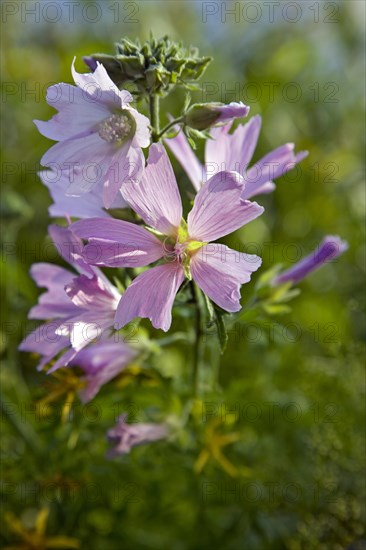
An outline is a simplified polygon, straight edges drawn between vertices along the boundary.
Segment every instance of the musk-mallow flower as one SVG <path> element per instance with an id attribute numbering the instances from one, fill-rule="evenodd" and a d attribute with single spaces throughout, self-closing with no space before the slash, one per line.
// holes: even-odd
<path id="1" fill-rule="evenodd" d="M 42 157 L 41 164 L 50 168 L 69 171 L 69 181 L 65 192 L 69 195 L 79 196 L 89 192 L 94 188 L 101 184 L 104 207 L 108 208 L 112 205 L 123 183 L 131 178 L 139 178 L 144 167 L 144 156 L 141 148 L 150 145 L 149 119 L 130 106 L 133 99 L 129 91 L 119 90 L 109 77 L 103 65 L 98 63 L 94 72 L 82 74 L 76 72 L 73 61 L 72 73 L 76 86 L 62 83 L 51 86 L 47 91 L 47 102 L 59 112 L 48 121 L 34 121 L 38 129 L 44 136 L 59 142 L 51 147 Z"/>
<path id="2" fill-rule="evenodd" d="M 123 455 L 129 453 L 132 447 L 156 441 L 167 437 L 169 434 L 168 426 L 162 423 L 127 423 L 127 414 L 125 413 L 119 417 L 116 426 L 107 432 L 107 437 L 110 442 L 115 443 L 115 447 L 108 451 L 108 457 L 112 458 L 119 455 Z"/>
<path id="3" fill-rule="evenodd" d="M 327 262 L 335 259 L 345 252 L 348 248 L 348 243 L 337 236 L 327 235 L 313 252 L 305 257 L 290 268 L 282 272 L 273 280 L 272 284 L 276 285 L 289 282 L 296 284 L 298 283 L 312 272 L 321 267 Z"/>
<path id="4" fill-rule="evenodd" d="M 308 153 L 304 151 L 294 154 L 294 143 L 288 143 L 277 148 L 265 156 L 249 168 L 248 167 L 254 153 L 257 143 L 261 126 L 261 116 L 255 115 L 245 125 L 239 125 L 230 135 L 231 122 L 223 126 L 211 129 L 211 139 L 206 140 L 205 151 L 205 164 L 201 165 L 181 129 L 174 138 L 166 139 L 166 143 L 189 177 L 196 191 L 198 191 L 207 179 L 224 170 L 238 172 L 243 176 L 245 184 L 243 188 L 242 198 L 247 199 L 259 194 L 272 192 L 275 187 L 273 180 L 283 175 L 294 167 L 298 163 L 306 157 Z"/>
<path id="5" fill-rule="evenodd" d="M 166 151 L 161 144 L 153 144 L 150 148 L 148 163 L 140 182 L 127 182 L 122 189 L 123 197 L 149 227 L 150 231 L 141 226 L 120 220 L 100 218 L 76 221 L 71 227 L 78 236 L 89 241 L 84 250 L 84 259 L 92 264 L 113 267 L 144 267 L 158 260 L 164 260 L 161 264 L 139 274 L 129 286 L 120 299 L 115 319 L 115 328 L 121 328 L 136 317 L 146 317 L 150 319 L 154 327 L 167 331 L 170 327 L 172 318 L 171 311 L 176 294 L 186 276 L 191 277 L 212 301 L 228 312 L 240 311 L 240 286 L 250 280 L 251 273 L 257 270 L 262 263 L 259 257 L 234 251 L 222 244 L 209 244 L 215 240 L 229 234 L 259 216 L 265 210 L 255 202 L 239 200 L 242 193 L 242 179 L 237 173 L 221 172 L 209 179 L 198 192 L 186 223 L 182 218 L 183 209 L 175 176 Z"/>
<path id="6" fill-rule="evenodd" d="M 120 298 L 120 294 L 99 269 L 86 263 L 81 255 L 82 245 L 81 241 L 67 228 L 51 225 L 48 230 L 59 253 L 75 270 L 74 272 L 59 266 L 47 263 L 36 263 L 31 268 L 31 275 L 39 287 L 43 287 L 47 289 L 40 297 L 37 305 L 32 308 L 29 313 L 29 318 L 47 321 L 25 337 L 20 346 L 20 350 L 40 354 L 42 358 L 38 367 L 40 369 L 57 357 L 56 361 L 48 372 L 52 372 L 58 368 L 65 366 L 86 346 L 112 329 L 116 309 Z"/>
<path id="7" fill-rule="evenodd" d="M 117 335 L 110 337 L 105 337 L 94 343 L 90 344 L 77 353 L 73 359 L 69 362 L 69 367 L 76 366 L 83 370 L 84 376 L 80 378 L 85 384 L 79 393 L 81 401 L 85 403 L 93 399 L 99 391 L 101 387 L 119 374 L 130 364 L 137 355 L 137 351 L 123 341 L 118 339 Z"/>

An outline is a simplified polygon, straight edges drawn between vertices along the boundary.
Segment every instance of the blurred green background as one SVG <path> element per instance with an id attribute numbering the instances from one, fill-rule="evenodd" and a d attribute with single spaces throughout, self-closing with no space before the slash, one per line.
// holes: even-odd
<path id="1" fill-rule="evenodd" d="M 2 2 L 2 239 L 2 397 L 5 403 L 2 421 L 2 509 L 15 515 L 1 526 L 1 547 L 18 546 L 22 536 L 16 533 L 16 517 L 25 529 L 31 529 L 41 508 L 50 508 L 46 535 L 74 537 L 82 548 L 97 550 L 131 549 L 324 550 L 365 549 L 363 493 L 364 433 L 363 361 L 365 328 L 363 284 L 364 280 L 363 93 L 364 86 L 363 1 L 342 2 L 137 2 Z M 96 52 L 114 53 L 113 43 L 122 37 L 148 39 L 150 30 L 199 47 L 201 54 L 215 57 L 201 81 L 202 90 L 193 94 L 197 101 L 243 101 L 251 106 L 250 116 L 261 113 L 264 124 L 254 159 L 290 140 L 311 153 L 298 170 L 277 181 L 277 191 L 257 200 L 266 207 L 265 215 L 226 240 L 229 245 L 262 255 L 265 269 L 277 262 L 287 265 L 315 247 L 325 234 L 338 234 L 349 242 L 349 252 L 304 281 L 291 313 L 235 327 L 231 332 L 228 348 L 221 360 L 218 388 L 207 393 L 197 407 L 195 430 L 185 430 L 179 440 L 137 448 L 127 457 L 107 462 L 105 433 L 120 412 L 129 411 L 132 420 L 147 421 L 159 408 L 184 417 L 184 382 L 190 377 L 191 355 L 186 344 L 172 343 L 139 374 L 133 372 L 106 386 L 87 408 L 76 401 L 62 422 L 61 407 L 72 395 L 70 379 L 50 379 L 35 371 L 36 358 L 16 351 L 19 342 L 33 325 L 25 319 L 40 292 L 28 275 L 30 264 L 39 260 L 59 261 L 47 245 L 49 195 L 36 176 L 40 157 L 52 143 L 37 132 L 32 119 L 47 119 L 54 113 L 44 100 L 48 84 L 71 81 L 70 64 L 77 55 L 77 70 L 84 71 L 81 56 Z M 240 433 L 239 439 L 222 450 L 237 474 L 233 476 L 212 458 L 199 475 L 193 469 L 204 444 L 205 431 L 215 417 L 219 433 Z M 178 114 L 184 97 L 179 92 L 163 100 L 161 109 Z M 58 386 L 65 392 L 45 410 L 35 406 Z M 208 364 L 217 367 L 218 349 L 210 342 Z M 174 163 L 181 188 L 190 184 L 179 165 Z M 242 300 L 245 305 L 252 287 L 244 287 Z"/>

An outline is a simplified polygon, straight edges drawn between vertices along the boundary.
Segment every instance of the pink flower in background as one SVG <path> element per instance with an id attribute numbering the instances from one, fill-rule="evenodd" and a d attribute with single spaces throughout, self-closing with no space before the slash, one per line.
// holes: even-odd
<path id="1" fill-rule="evenodd" d="M 239 125 L 234 132 L 230 134 L 231 123 L 211 130 L 212 139 L 207 139 L 205 147 L 205 166 L 201 164 L 190 146 L 182 130 L 173 138 L 164 140 L 182 166 L 190 179 L 197 192 L 207 179 L 224 170 L 235 171 L 241 174 L 244 179 L 244 187 L 242 198 L 247 199 L 259 194 L 272 192 L 275 187 L 273 180 L 285 174 L 308 155 L 306 151 L 294 154 L 294 144 L 290 143 L 281 146 L 266 155 L 250 168 L 248 168 L 256 147 L 261 126 L 261 117 L 257 115 L 244 125 Z"/>
<path id="2" fill-rule="evenodd" d="M 145 162 L 141 147 L 148 147 L 150 142 L 149 119 L 130 106 L 133 99 L 129 91 L 120 91 L 109 77 L 103 65 L 99 64 L 93 73 L 80 74 L 75 71 L 73 63 L 72 70 L 73 77 L 77 87 L 63 83 L 49 87 L 47 93 L 47 102 L 59 112 L 48 121 L 34 121 L 38 129 L 44 136 L 59 142 L 48 150 L 40 160 L 43 165 L 54 169 L 66 171 L 69 175 L 65 194 L 78 196 L 83 195 L 100 186 L 105 208 L 110 208 L 115 200 L 123 183 L 132 178 L 140 178 Z"/>
<path id="3" fill-rule="evenodd" d="M 242 183 L 238 174 L 227 172 L 218 173 L 203 185 L 197 194 L 193 207 L 187 218 L 187 224 L 182 218 L 182 205 L 177 184 L 167 153 L 161 144 L 153 144 L 150 149 L 148 164 L 140 182 L 128 182 L 121 188 L 124 198 L 156 235 L 142 227 L 119 220 L 96 218 L 76 222 L 70 227 L 78 236 L 89 241 L 84 250 L 84 259 L 92 264 L 114 267 L 143 267 L 163 258 L 165 262 L 142 273 L 136 277 L 121 297 L 115 317 L 115 328 L 121 328 L 136 317 L 146 317 L 150 319 L 154 327 L 167 331 L 171 324 L 171 312 L 175 296 L 186 275 L 191 276 L 203 291 L 219 306 L 229 312 L 240 311 L 240 286 L 250 280 L 251 274 L 259 268 L 261 261 L 257 256 L 240 253 L 220 244 L 208 243 L 229 234 L 259 216 L 265 210 L 255 202 L 241 201 Z"/>
<path id="4" fill-rule="evenodd" d="M 108 431 L 107 434 L 108 440 L 116 444 L 116 446 L 108 452 L 108 457 L 112 458 L 119 455 L 123 455 L 129 453 L 132 447 L 139 445 L 148 443 L 162 439 L 167 437 L 169 433 L 168 428 L 165 424 L 147 423 L 141 423 L 127 424 L 127 414 L 122 414 L 119 418 L 116 426 Z"/>
<path id="5" fill-rule="evenodd" d="M 67 171 L 54 172 L 53 170 L 45 170 L 38 173 L 42 182 L 48 189 L 53 200 L 53 204 L 49 208 L 49 215 L 52 217 L 63 217 L 68 218 L 72 217 L 79 218 L 87 218 L 95 216 L 105 217 L 109 217 L 109 213 L 105 210 L 102 198 L 103 188 L 102 181 L 89 192 L 79 196 L 71 196 L 64 193 L 69 183 L 69 175 Z M 126 208 L 127 204 L 123 199 L 119 192 L 110 208 Z"/>
<path id="6" fill-rule="evenodd" d="M 292 267 L 284 271 L 274 279 L 272 284 L 276 285 L 288 282 L 295 284 L 299 282 L 311 273 L 321 267 L 327 262 L 332 260 L 338 257 L 348 249 L 348 242 L 340 240 L 340 237 L 329 235 L 325 237 L 316 250 L 298 262 Z"/>
<path id="7" fill-rule="evenodd" d="M 85 375 L 82 379 L 86 385 L 80 392 L 80 400 L 85 403 L 93 399 L 103 385 L 108 382 L 120 373 L 137 355 L 136 351 L 125 343 L 110 338 L 106 338 L 95 343 L 89 345 L 76 354 L 74 358 L 70 361 L 69 366 L 78 366 L 84 371 Z"/>
<path id="8" fill-rule="evenodd" d="M 43 357 L 38 367 L 40 370 L 53 359 L 63 352 L 48 372 L 52 372 L 58 368 L 67 365 L 81 349 L 113 327 L 114 316 L 120 297 L 118 291 L 98 269 L 90 266 L 81 258 L 82 242 L 68 229 L 51 224 L 49 231 L 59 253 L 78 273 L 72 272 L 59 266 L 47 263 L 34 264 L 31 269 L 31 275 L 39 287 L 47 287 L 47 291 L 40 296 L 38 304 L 32 308 L 29 314 L 29 319 L 47 319 L 47 322 L 37 328 L 23 340 L 20 346 L 20 350 L 39 354 Z"/>

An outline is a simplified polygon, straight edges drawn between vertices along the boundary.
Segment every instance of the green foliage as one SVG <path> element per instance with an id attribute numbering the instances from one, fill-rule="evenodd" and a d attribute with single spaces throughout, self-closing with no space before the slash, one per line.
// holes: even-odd
<path id="1" fill-rule="evenodd" d="M 17 517 L 26 531 L 33 531 L 42 509 L 49 509 L 46 537 L 66 537 L 80 542 L 80 547 L 95 550 L 166 549 L 331 550 L 360 548 L 365 538 L 362 479 L 364 419 L 363 363 L 365 322 L 363 296 L 364 275 L 361 258 L 363 237 L 362 178 L 362 62 L 358 1 L 339 4 L 337 23 L 323 22 L 330 13 L 320 4 L 319 22 L 312 11 L 295 24 L 278 21 L 270 25 L 228 19 L 202 22 L 199 2 L 138 2 L 138 23 L 121 22 L 128 14 L 121 10 L 119 23 L 109 23 L 115 1 L 97 24 L 80 19 L 67 29 L 61 21 L 36 23 L 34 18 L 11 17 L 3 28 L 7 62 L 2 64 L 5 98 L 3 105 L 3 232 L 1 349 L 3 362 L 0 374 L 2 393 L 2 509 L 12 515 L 7 523 L 2 513 L 0 532 L 0 547 L 19 547 L 22 539 L 14 529 Z M 137 336 L 146 343 L 146 334 L 158 339 L 160 345 L 102 389 L 91 405 L 83 406 L 72 389 L 71 368 L 61 380 L 35 371 L 36 358 L 16 351 L 18 343 L 35 324 L 25 319 L 39 292 L 27 273 L 32 262 L 57 261 L 45 238 L 50 198 L 35 174 L 41 156 L 51 143 L 38 134 L 31 121 L 55 114 L 44 100 L 45 87 L 52 82 L 71 82 L 70 67 L 73 55 L 82 56 L 91 51 L 110 51 L 110 42 L 122 36 L 147 36 L 151 28 L 157 36 L 164 32 L 185 43 L 196 42 L 204 53 L 213 53 L 216 61 L 208 67 L 201 91 L 191 91 L 194 101 L 244 101 L 251 105 L 251 115 L 263 114 L 263 128 L 255 155 L 256 159 L 288 140 L 311 152 L 296 178 L 282 177 L 274 194 L 257 198 L 266 207 L 266 216 L 224 240 L 227 245 L 263 256 L 263 267 L 251 284 L 243 287 L 243 312 L 224 318 L 228 343 L 221 356 L 215 320 L 220 312 L 209 303 L 202 303 L 201 329 L 205 336 L 199 397 L 192 398 L 193 329 L 195 310 L 191 283 L 177 297 L 172 334 L 162 335 L 141 321 Z M 269 284 L 273 264 L 291 265 L 294 252 L 309 253 L 326 232 L 339 234 L 350 242 L 349 252 L 303 282 L 298 296 L 286 285 L 273 291 Z M 105 433 L 126 410 L 132 422 L 169 420 L 173 438 L 134 449 L 129 456 L 107 462 Z M 174 73 L 183 70 L 171 64 L 169 78 L 160 67 L 152 70 L 155 84 L 164 94 Z M 166 112 L 181 113 L 185 90 L 180 97 L 164 96 L 161 109 Z M 295 81 L 303 92 L 297 101 L 286 101 L 287 83 Z M 139 55 L 125 53 L 130 59 L 123 71 L 140 71 Z M 179 185 L 185 190 L 190 183 L 176 162 Z M 336 102 L 328 102 L 329 82 L 337 85 Z M 268 83 L 276 83 L 273 98 L 269 93 Z M 197 154 L 203 159 L 201 142 L 197 139 Z M 60 396 L 54 401 L 44 401 L 58 391 Z M 114 65 L 122 75 L 122 64 Z"/>

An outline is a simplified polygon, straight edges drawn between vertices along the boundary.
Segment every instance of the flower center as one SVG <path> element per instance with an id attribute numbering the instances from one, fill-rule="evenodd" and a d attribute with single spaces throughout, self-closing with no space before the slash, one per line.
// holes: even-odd
<path id="1" fill-rule="evenodd" d="M 134 135 L 136 128 L 136 123 L 134 118 L 127 110 L 123 110 L 120 114 L 114 114 L 104 120 L 98 124 L 98 134 L 103 140 L 109 143 L 122 143 Z"/>

